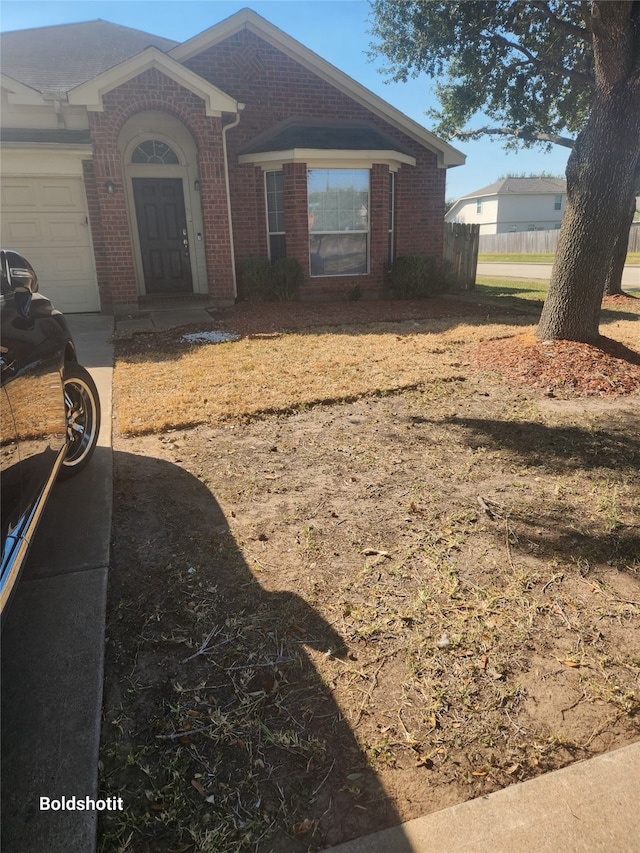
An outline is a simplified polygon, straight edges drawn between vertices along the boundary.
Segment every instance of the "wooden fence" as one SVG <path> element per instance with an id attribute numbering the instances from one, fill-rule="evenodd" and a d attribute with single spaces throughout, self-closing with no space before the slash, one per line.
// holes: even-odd
<path id="1" fill-rule="evenodd" d="M 488 235 L 480 235 L 479 240 L 479 253 L 484 254 L 516 254 L 555 253 L 558 241 L 559 230 L 544 230 L 532 232 L 513 232 Z M 631 225 L 628 248 L 628 252 L 640 252 L 640 223 Z"/>
<path id="2" fill-rule="evenodd" d="M 444 259 L 453 266 L 460 289 L 471 290 L 475 287 L 479 239 L 479 224 L 445 223 Z"/>

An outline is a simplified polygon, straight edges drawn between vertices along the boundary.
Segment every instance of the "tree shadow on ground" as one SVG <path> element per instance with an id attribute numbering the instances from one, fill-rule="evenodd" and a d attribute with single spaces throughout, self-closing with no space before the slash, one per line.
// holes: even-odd
<path id="1" fill-rule="evenodd" d="M 590 469 L 599 468 L 620 469 L 625 467 L 640 468 L 640 438 L 633 438 L 628 430 L 613 427 L 609 430 L 596 429 L 591 430 L 573 426 L 550 426 L 529 421 L 507 421 L 486 419 L 455 417 L 449 422 L 465 430 L 464 443 L 473 448 L 481 446 L 496 449 L 507 449 L 518 457 L 520 461 L 528 466 L 542 467 L 551 472 L 559 473 L 577 469 Z M 628 426 L 633 428 L 637 414 L 631 412 L 616 414 L 623 427 L 628 420 Z"/>
<path id="2" fill-rule="evenodd" d="M 487 306 L 516 311 L 520 313 L 532 315 L 532 320 L 540 315 L 545 300 L 534 295 L 539 293 L 542 285 L 546 287 L 547 282 L 539 282 L 531 282 L 529 287 L 525 281 L 519 286 L 509 286 L 507 282 L 503 285 L 494 283 L 490 285 L 478 282 L 471 294 L 467 294 L 469 299 Z M 602 307 L 600 318 L 601 324 L 622 320 L 638 320 L 638 311 L 625 310 L 622 306 L 614 307 L 611 302 L 606 306 Z M 624 293 L 624 297 L 630 299 L 637 299 L 636 295 L 629 293 Z"/>
<path id="3" fill-rule="evenodd" d="M 601 469 L 606 472 L 621 470 L 632 472 L 640 470 L 640 439 L 631 436 L 638 419 L 634 411 L 616 413 L 618 424 L 607 431 L 601 429 L 591 430 L 573 426 L 549 426 L 537 423 L 454 417 L 449 421 L 461 430 L 460 442 L 470 449 L 508 450 L 517 460 L 517 464 L 554 476 Z M 585 521 L 579 505 L 570 501 L 554 504 L 547 501 L 527 501 L 524 497 L 520 503 L 508 508 L 485 504 L 486 511 L 496 523 L 496 534 L 503 538 L 506 521 L 511 532 L 513 544 L 526 547 L 538 556 L 564 553 L 579 562 L 606 561 L 625 567 L 640 557 L 640 534 L 637 525 L 628 525 L 613 517 L 585 530 Z"/>
<path id="4" fill-rule="evenodd" d="M 486 285 L 480 282 L 476 284 L 473 293 L 478 302 L 487 305 L 497 305 L 504 309 L 516 310 L 529 315 L 539 316 L 545 300 L 525 294 L 534 294 L 540 291 L 540 286 L 533 282 L 529 289 L 524 284 L 520 287 L 514 287 L 506 285 Z"/>
<path id="5" fill-rule="evenodd" d="M 349 652 L 334 628 L 295 591 L 265 591 L 247 565 L 218 502 L 202 482 L 178 466 L 160 459 L 119 452 L 115 454 L 114 535 L 109 590 L 101 788 L 124 798 L 127 816 L 103 814 L 100 827 L 101 850 L 117 849 L 132 832 L 138 848 L 157 850 L 196 849 L 290 853 L 316 850 L 399 823 L 398 816 L 311 659 L 312 652 L 340 659 Z M 396 853 L 411 850 L 399 837 Z"/>

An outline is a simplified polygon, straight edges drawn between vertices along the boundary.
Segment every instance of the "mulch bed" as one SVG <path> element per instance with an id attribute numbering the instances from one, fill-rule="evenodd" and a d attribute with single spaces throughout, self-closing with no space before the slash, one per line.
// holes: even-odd
<path id="1" fill-rule="evenodd" d="M 566 341 L 540 341 L 531 332 L 510 338 L 479 343 L 475 351 L 475 366 L 494 369 L 511 382 L 537 388 L 545 388 L 548 396 L 577 395 L 607 397 L 640 394 L 640 353 L 606 337 L 601 337 L 597 343 L 589 344 Z"/>
<path id="2" fill-rule="evenodd" d="M 377 300 L 350 302 L 310 302 L 268 303 L 242 302 L 224 311 L 216 312 L 215 317 L 224 329 L 246 336 L 304 329 L 321 326 L 352 325 L 439 319 L 452 316 L 461 317 L 493 317 L 515 315 L 519 312 L 495 306 L 481 306 L 476 303 L 454 297 L 423 300 Z"/>

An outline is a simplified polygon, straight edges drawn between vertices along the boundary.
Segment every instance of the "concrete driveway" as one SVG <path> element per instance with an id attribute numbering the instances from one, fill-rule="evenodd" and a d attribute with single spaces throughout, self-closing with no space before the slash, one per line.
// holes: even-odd
<path id="1" fill-rule="evenodd" d="M 4 626 L 2 644 L 2 850 L 11 853 L 88 853 L 95 850 L 97 811 L 41 811 L 40 797 L 96 797 L 103 679 L 104 626 L 112 505 L 111 391 L 113 356 L 111 341 L 113 322 L 108 316 L 78 315 L 67 318 L 78 349 L 79 360 L 90 370 L 98 386 L 102 408 L 102 426 L 97 449 L 90 465 L 79 476 L 55 486 Z"/>

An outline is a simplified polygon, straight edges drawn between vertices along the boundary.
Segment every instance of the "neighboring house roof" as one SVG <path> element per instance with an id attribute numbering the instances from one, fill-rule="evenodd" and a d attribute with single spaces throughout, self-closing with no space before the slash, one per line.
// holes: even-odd
<path id="1" fill-rule="evenodd" d="M 100 74 L 149 47 L 154 46 L 165 52 L 175 47 L 179 42 L 101 20 L 38 28 L 2 33 L 1 38 L 3 72 L 12 78 L 40 92 L 49 94 L 64 93 Z"/>
<path id="2" fill-rule="evenodd" d="M 155 47 L 180 63 L 245 29 L 257 35 L 378 116 L 438 155 L 439 166 L 448 167 L 464 164 L 466 158 L 462 153 L 392 106 L 322 58 L 251 10 L 243 9 L 191 39 L 181 43 L 101 20 L 3 33 L 1 41 L 3 73 L 14 80 L 50 97 L 60 96 L 87 83 L 151 47 Z"/>
<path id="3" fill-rule="evenodd" d="M 497 195 L 519 194 L 523 195 L 542 194 L 560 194 L 566 192 L 566 183 L 565 179 L 540 177 L 522 178 L 515 177 L 502 179 L 482 188 L 462 196 L 459 200 Z"/>

